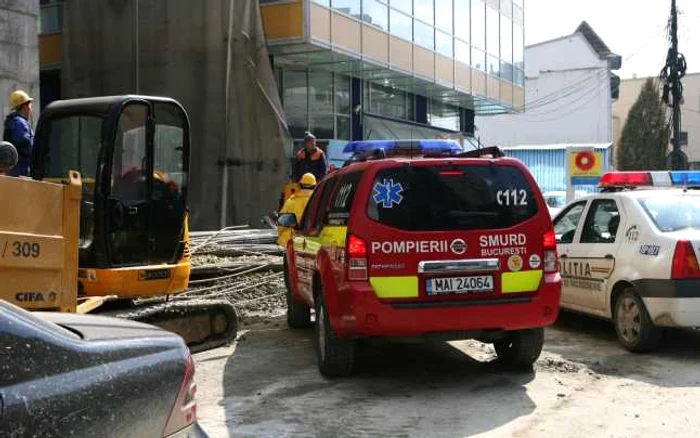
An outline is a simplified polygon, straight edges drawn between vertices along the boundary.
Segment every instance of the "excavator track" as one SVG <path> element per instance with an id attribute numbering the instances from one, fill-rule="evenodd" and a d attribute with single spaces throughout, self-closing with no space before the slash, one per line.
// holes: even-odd
<path id="1" fill-rule="evenodd" d="M 128 309 L 107 312 L 112 316 L 151 324 L 180 335 L 185 341 L 192 353 L 203 351 L 225 345 L 234 341 L 236 337 L 238 325 L 236 311 L 228 301 L 194 300 L 175 300 L 155 303 L 151 302 L 137 303 Z"/>

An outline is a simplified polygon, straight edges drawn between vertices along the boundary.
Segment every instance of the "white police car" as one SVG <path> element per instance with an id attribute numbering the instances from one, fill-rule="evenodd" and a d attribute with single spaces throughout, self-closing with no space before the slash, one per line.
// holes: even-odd
<path id="1" fill-rule="evenodd" d="M 604 175 L 600 182 L 601 192 L 570 203 L 553 221 L 555 230 L 563 280 L 561 307 L 613 320 L 619 340 L 630 351 L 643 352 L 652 350 L 660 341 L 662 327 L 700 327 L 700 199 L 700 178 L 700 172 L 613 172 Z"/>

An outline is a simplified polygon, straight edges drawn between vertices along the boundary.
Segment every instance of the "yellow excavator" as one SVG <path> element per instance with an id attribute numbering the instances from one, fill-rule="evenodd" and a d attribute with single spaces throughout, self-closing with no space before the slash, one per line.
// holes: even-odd
<path id="1" fill-rule="evenodd" d="M 128 95 L 56 101 L 43 110 L 37 125 L 32 161 L 32 179 L 0 176 L 0 197 L 3 207 L 0 217 L 0 298 L 32 311 L 44 310 L 86 313 L 104 312 L 157 325 L 180 334 L 194 351 L 222 345 L 236 337 L 237 314 L 230 302 L 186 299 L 190 270 L 187 200 L 189 173 L 190 129 L 187 113 L 177 101 L 170 98 Z M 127 307 L 113 306 L 127 302 Z"/>

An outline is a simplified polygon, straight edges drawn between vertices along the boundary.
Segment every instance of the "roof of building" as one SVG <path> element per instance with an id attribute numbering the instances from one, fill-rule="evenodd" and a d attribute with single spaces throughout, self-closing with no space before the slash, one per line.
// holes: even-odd
<path id="1" fill-rule="evenodd" d="M 578 27 L 575 32 L 582 34 L 586 38 L 589 43 L 598 54 L 601 59 L 605 59 L 613 53 L 600 37 L 586 21 L 584 20 Z"/>
<path id="2" fill-rule="evenodd" d="M 556 144 L 528 145 L 506 146 L 500 146 L 504 151 L 523 150 L 564 150 L 568 148 L 584 148 L 586 147 L 596 149 L 607 149 L 611 147 L 613 143 L 583 143 L 579 144 L 567 143 L 558 143 Z"/>

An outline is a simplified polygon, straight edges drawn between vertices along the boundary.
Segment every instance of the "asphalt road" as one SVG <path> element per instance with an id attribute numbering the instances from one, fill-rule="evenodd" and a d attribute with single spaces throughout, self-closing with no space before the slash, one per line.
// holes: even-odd
<path id="1" fill-rule="evenodd" d="M 326 380 L 316 369 L 312 329 L 293 332 L 280 317 L 244 330 L 235 346 L 217 349 L 196 355 L 198 380 L 198 399 L 200 422 L 212 437 L 241 436 L 354 436 L 460 437 L 469 436 L 508 437 L 700 437 L 700 334 L 676 331 L 667 334 L 661 349 L 650 355 L 633 355 L 617 345 L 612 324 L 581 316 L 564 314 L 556 324 L 547 330 L 545 349 L 533 372 L 520 373 L 508 372 L 489 362 L 495 357 L 490 346 L 470 341 L 419 343 L 376 341 L 363 345 L 359 352 L 358 376 L 346 379 Z"/>

